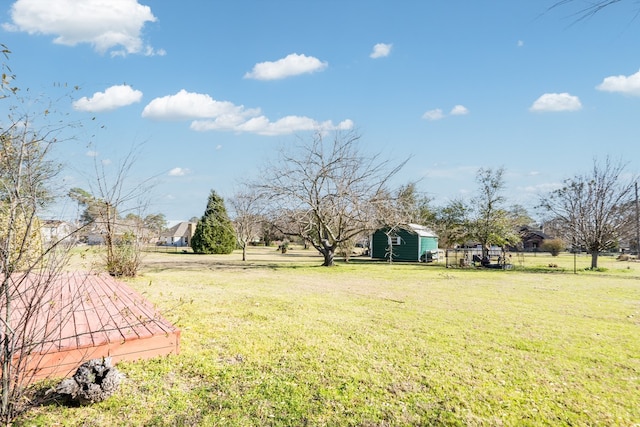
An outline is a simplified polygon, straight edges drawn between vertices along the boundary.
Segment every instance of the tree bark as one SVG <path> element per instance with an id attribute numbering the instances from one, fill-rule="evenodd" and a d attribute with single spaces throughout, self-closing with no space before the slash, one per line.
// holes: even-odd
<path id="1" fill-rule="evenodd" d="M 591 253 L 591 269 L 594 270 L 598 268 L 597 265 L 599 252 L 597 250 L 593 250 Z"/>
<path id="2" fill-rule="evenodd" d="M 322 248 L 321 253 L 322 253 L 324 257 L 324 261 L 323 266 L 330 267 L 335 265 L 334 259 L 335 251 L 335 246 L 330 244 L 327 240 L 323 240 L 322 243 Z"/>
<path id="3" fill-rule="evenodd" d="M 323 251 L 324 261 L 323 266 L 330 267 L 335 265 L 334 258 L 334 250 L 332 249 L 325 249 L 324 253 Z"/>

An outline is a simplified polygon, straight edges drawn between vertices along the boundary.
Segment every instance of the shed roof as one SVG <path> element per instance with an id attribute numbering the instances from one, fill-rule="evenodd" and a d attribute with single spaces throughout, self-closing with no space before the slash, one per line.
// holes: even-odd
<path id="1" fill-rule="evenodd" d="M 422 237 L 437 237 L 437 236 L 432 230 L 425 226 L 417 224 L 407 224 L 407 228 Z"/>

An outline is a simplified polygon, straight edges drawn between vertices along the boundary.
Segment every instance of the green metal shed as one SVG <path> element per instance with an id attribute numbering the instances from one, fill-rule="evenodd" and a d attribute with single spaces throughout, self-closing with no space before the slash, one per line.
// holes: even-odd
<path id="1" fill-rule="evenodd" d="M 391 253 L 393 256 L 392 261 L 432 261 L 437 259 L 438 247 L 438 238 L 431 230 L 424 226 L 416 224 L 407 224 L 392 228 L 388 226 L 378 229 L 371 235 L 370 242 L 370 254 L 373 259 L 388 259 Z"/>

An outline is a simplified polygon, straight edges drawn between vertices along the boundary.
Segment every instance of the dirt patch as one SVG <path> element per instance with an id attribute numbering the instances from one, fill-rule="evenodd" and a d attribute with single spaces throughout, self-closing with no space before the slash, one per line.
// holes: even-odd
<path id="1" fill-rule="evenodd" d="M 314 249 L 306 249 L 294 246 L 289 248 L 287 253 L 283 254 L 274 247 L 250 247 L 247 251 L 247 260 L 242 262 L 242 252 L 238 250 L 228 255 L 205 255 L 195 254 L 190 251 L 184 251 L 180 249 L 153 248 L 142 253 L 142 261 L 141 272 L 150 271 L 178 270 L 187 271 L 248 269 L 259 268 L 279 268 L 284 267 L 289 263 L 293 265 L 307 264 L 311 266 L 322 265 L 323 257 Z M 72 256 L 69 268 L 73 270 L 94 270 L 99 269 L 102 254 L 99 247 L 91 247 L 77 250 Z"/>

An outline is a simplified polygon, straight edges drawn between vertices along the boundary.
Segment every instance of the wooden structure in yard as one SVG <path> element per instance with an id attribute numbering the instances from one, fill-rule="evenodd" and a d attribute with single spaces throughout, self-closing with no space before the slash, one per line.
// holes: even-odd
<path id="1" fill-rule="evenodd" d="M 18 298 L 13 297 L 12 324 L 20 325 L 28 338 L 25 342 L 20 335 L 16 338 L 18 353 L 16 360 L 24 365 L 20 368 L 29 382 L 46 378 L 67 376 L 73 374 L 80 364 L 88 360 L 103 357 L 111 357 L 114 363 L 125 360 L 129 361 L 179 353 L 180 331 L 160 315 L 150 302 L 124 283 L 104 273 L 74 272 L 57 274 L 51 280 L 32 274 L 24 276 L 14 285 Z M 38 316 L 24 316 L 29 309 L 38 311 Z M 43 298 L 34 298 L 35 294 Z M 33 304 L 34 299 L 39 303 Z"/>
<path id="2" fill-rule="evenodd" d="M 429 262 L 436 261 L 438 254 L 438 237 L 431 230 L 424 226 L 416 224 L 404 224 L 393 228 L 389 227 L 384 227 L 377 230 L 371 235 L 370 242 L 370 257 L 376 259 L 388 259 L 393 254 L 392 261 Z"/>

